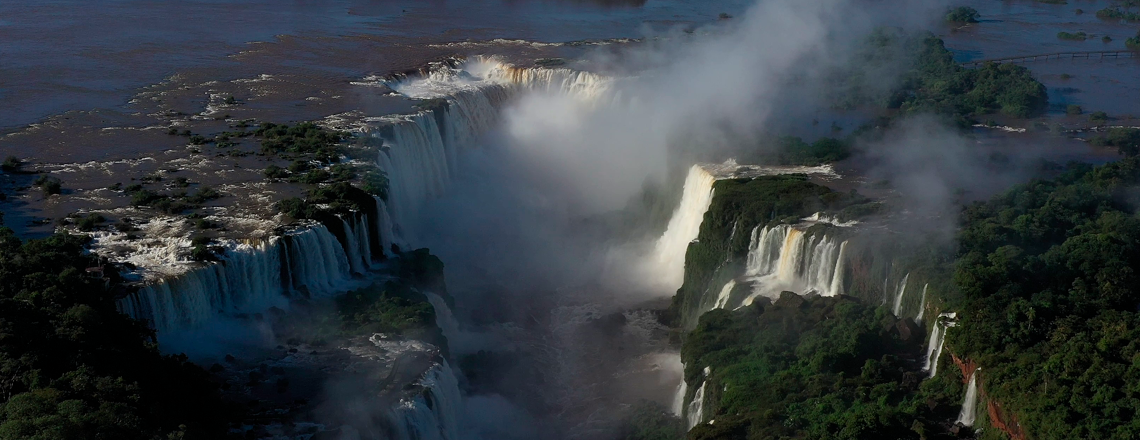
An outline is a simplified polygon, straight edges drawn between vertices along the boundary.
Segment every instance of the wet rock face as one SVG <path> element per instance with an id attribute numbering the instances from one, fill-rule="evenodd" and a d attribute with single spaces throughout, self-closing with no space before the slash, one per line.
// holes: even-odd
<path id="1" fill-rule="evenodd" d="M 793 292 L 787 291 L 783 291 L 774 305 L 778 307 L 797 308 L 801 307 L 807 302 L 804 298 Z"/>
<path id="2" fill-rule="evenodd" d="M 920 341 L 924 335 L 921 327 L 920 327 L 910 318 L 904 318 L 896 323 L 895 328 L 901 341 L 908 344 Z"/>

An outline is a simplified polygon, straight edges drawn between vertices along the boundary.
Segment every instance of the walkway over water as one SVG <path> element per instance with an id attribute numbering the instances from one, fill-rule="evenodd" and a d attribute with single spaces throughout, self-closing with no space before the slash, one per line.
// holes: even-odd
<path id="1" fill-rule="evenodd" d="M 1137 52 L 1129 50 L 1107 50 L 1105 51 L 1078 51 L 1018 56 L 970 61 L 962 63 L 962 66 L 967 68 L 980 67 L 986 63 L 991 62 L 998 64 L 1011 63 L 1022 63 L 1038 61 L 1058 60 L 1065 59 L 1107 59 L 1132 58 L 1137 57 Z"/>

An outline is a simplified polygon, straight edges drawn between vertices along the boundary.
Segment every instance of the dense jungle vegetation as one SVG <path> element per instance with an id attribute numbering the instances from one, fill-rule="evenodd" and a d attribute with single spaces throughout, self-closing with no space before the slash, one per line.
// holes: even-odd
<path id="1" fill-rule="evenodd" d="M 914 359 L 920 359 L 923 335 L 911 321 L 899 321 L 885 308 L 866 305 L 851 297 L 803 297 L 785 291 L 775 303 L 758 303 L 736 311 L 717 309 L 703 315 L 697 328 L 685 337 L 682 356 L 686 366 L 685 376 L 691 385 L 705 382 L 706 401 L 704 416 L 715 423 L 698 425 L 689 433 L 689 439 L 813 439 L 930 438 L 943 429 L 932 422 L 957 413 L 956 394 L 940 394 L 945 378 L 922 383 L 923 374 L 914 370 Z M 703 368 L 711 365 L 710 374 L 704 378 Z"/>
<path id="2" fill-rule="evenodd" d="M 243 414 L 239 408 L 232 408 L 222 402 L 206 372 L 183 357 L 161 355 L 154 342 L 154 334 L 146 325 L 119 313 L 114 304 L 119 285 L 114 269 L 106 265 L 97 277 L 86 270 L 99 265 L 95 258 L 83 252 L 88 237 L 58 234 L 42 239 L 22 241 L 9 228 L 0 228 L 0 403 L 0 439 L 60 440 L 65 439 L 216 439 L 225 437 L 228 421 Z"/>
<path id="3" fill-rule="evenodd" d="M 1039 115 L 1046 109 L 1048 101 L 1046 87 L 1035 79 L 1027 68 L 1011 64 L 990 64 L 974 69 L 966 69 L 953 60 L 952 53 L 946 49 L 943 41 L 931 34 L 907 43 L 910 52 L 916 54 L 912 70 L 904 76 L 902 88 L 891 97 L 888 106 L 909 114 L 924 112 L 931 112 L 948 115 L 960 121 L 968 121 L 983 115 L 998 113 L 1012 117 L 1023 118 Z"/>
<path id="4" fill-rule="evenodd" d="M 1140 296 L 1140 277 L 1135 268 L 1140 266 L 1140 159 L 1132 157 L 1101 166 L 1074 164 L 1054 180 L 1033 180 L 985 202 L 970 205 L 963 213 L 956 260 L 950 263 L 953 287 L 936 293 L 947 308 L 959 312 L 960 324 L 947 333 L 946 351 L 979 366 L 984 399 L 979 414 L 982 439 L 1007 439 L 985 412 L 986 402 L 996 402 L 1005 414 L 1001 423 L 1014 424 L 1031 439 L 1103 438 L 1124 439 L 1140 436 Z M 752 306 L 733 312 L 717 309 L 702 315 L 696 328 L 685 337 L 682 350 L 689 386 L 712 380 L 705 411 L 717 423 L 695 427 L 689 438 L 875 438 L 886 433 L 892 438 L 936 438 L 961 405 L 962 376 L 944 354 L 938 377 L 918 382 L 916 345 L 901 344 L 888 309 L 865 305 L 848 297 L 799 299 L 785 294 L 776 304 Z M 713 367 L 709 378 L 701 377 L 704 366 Z M 705 221 L 715 220 L 717 211 L 711 210 Z"/>
<path id="5" fill-rule="evenodd" d="M 871 34 L 856 54 L 851 66 L 832 72 L 834 80 L 832 95 L 833 106 L 850 108 L 869 105 L 895 110 L 890 116 L 903 116 L 921 113 L 932 113 L 945 116 L 961 125 L 976 123 L 981 116 L 998 114 L 1010 117 L 1022 118 L 1040 115 L 1047 108 L 1048 98 L 1046 87 L 1034 78 L 1027 68 L 1010 64 L 989 64 L 973 69 L 964 68 L 956 61 L 941 39 L 930 33 L 907 33 L 899 29 L 881 28 Z M 894 78 L 894 86 L 884 91 L 884 78 Z"/>
<path id="6" fill-rule="evenodd" d="M 956 302 L 964 317 L 960 328 L 948 334 L 948 347 L 985 367 L 983 377 L 986 394 L 1012 412 L 1032 439 L 1102 438 L 1120 439 L 1140 437 L 1140 318 L 1137 268 L 1140 264 L 1140 219 L 1136 216 L 1140 201 L 1140 160 L 1130 158 L 1098 167 L 1076 165 L 1053 181 L 1033 181 L 965 210 L 955 281 L 963 296 Z"/>

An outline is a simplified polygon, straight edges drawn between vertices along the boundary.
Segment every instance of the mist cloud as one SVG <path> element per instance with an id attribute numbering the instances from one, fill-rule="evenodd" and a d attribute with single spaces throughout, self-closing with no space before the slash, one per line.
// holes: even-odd
<path id="1" fill-rule="evenodd" d="M 686 165 L 693 160 L 721 160 L 740 146 L 740 140 L 765 129 L 774 120 L 816 113 L 823 104 L 818 93 L 830 68 L 848 63 L 865 36 L 877 26 L 913 23 L 939 7 L 937 1 L 913 4 L 822 0 L 814 1 L 760 1 L 749 9 L 743 16 L 687 34 L 650 35 L 648 44 L 616 53 L 598 52 L 591 63 L 607 71 L 634 75 L 612 83 L 611 101 L 589 102 L 559 93 L 531 93 L 506 110 L 505 125 L 514 149 L 548 172 L 549 177 L 562 183 L 570 201 L 585 212 L 598 212 L 618 208 L 640 189 L 647 178 L 662 180 L 672 162 Z M 899 72 L 876 72 L 875 83 L 891 83 Z M 910 12 L 906 21 L 893 21 Z"/>

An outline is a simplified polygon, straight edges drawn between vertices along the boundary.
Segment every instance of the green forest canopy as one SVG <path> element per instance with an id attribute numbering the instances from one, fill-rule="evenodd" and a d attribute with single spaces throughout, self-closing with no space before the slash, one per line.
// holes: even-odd
<path id="1" fill-rule="evenodd" d="M 954 279 L 963 297 L 957 299 L 963 316 L 962 326 L 949 334 L 947 343 L 954 351 L 985 366 L 984 383 L 987 394 L 1013 413 L 1033 439 L 1097 438 L 1109 440 L 1140 437 L 1140 315 L 1136 312 L 1140 299 L 1140 218 L 1136 217 L 1140 199 L 1140 164 L 1135 157 L 1098 167 L 1077 165 L 1054 181 L 1032 181 L 966 210 L 960 241 L 960 253 Z"/>
<path id="2" fill-rule="evenodd" d="M 21 241 L 9 228 L 0 228 L 0 400 L 0 439 L 130 439 L 149 440 L 175 434 L 187 439 L 215 439 L 224 437 L 229 418 L 242 413 L 222 403 L 206 372 L 182 357 L 161 355 L 153 342 L 153 333 L 144 324 L 118 312 L 115 307 L 116 276 L 108 266 L 102 279 L 86 275 L 86 268 L 97 265 L 94 257 L 83 252 L 88 237 L 59 234 L 44 239 Z"/>

